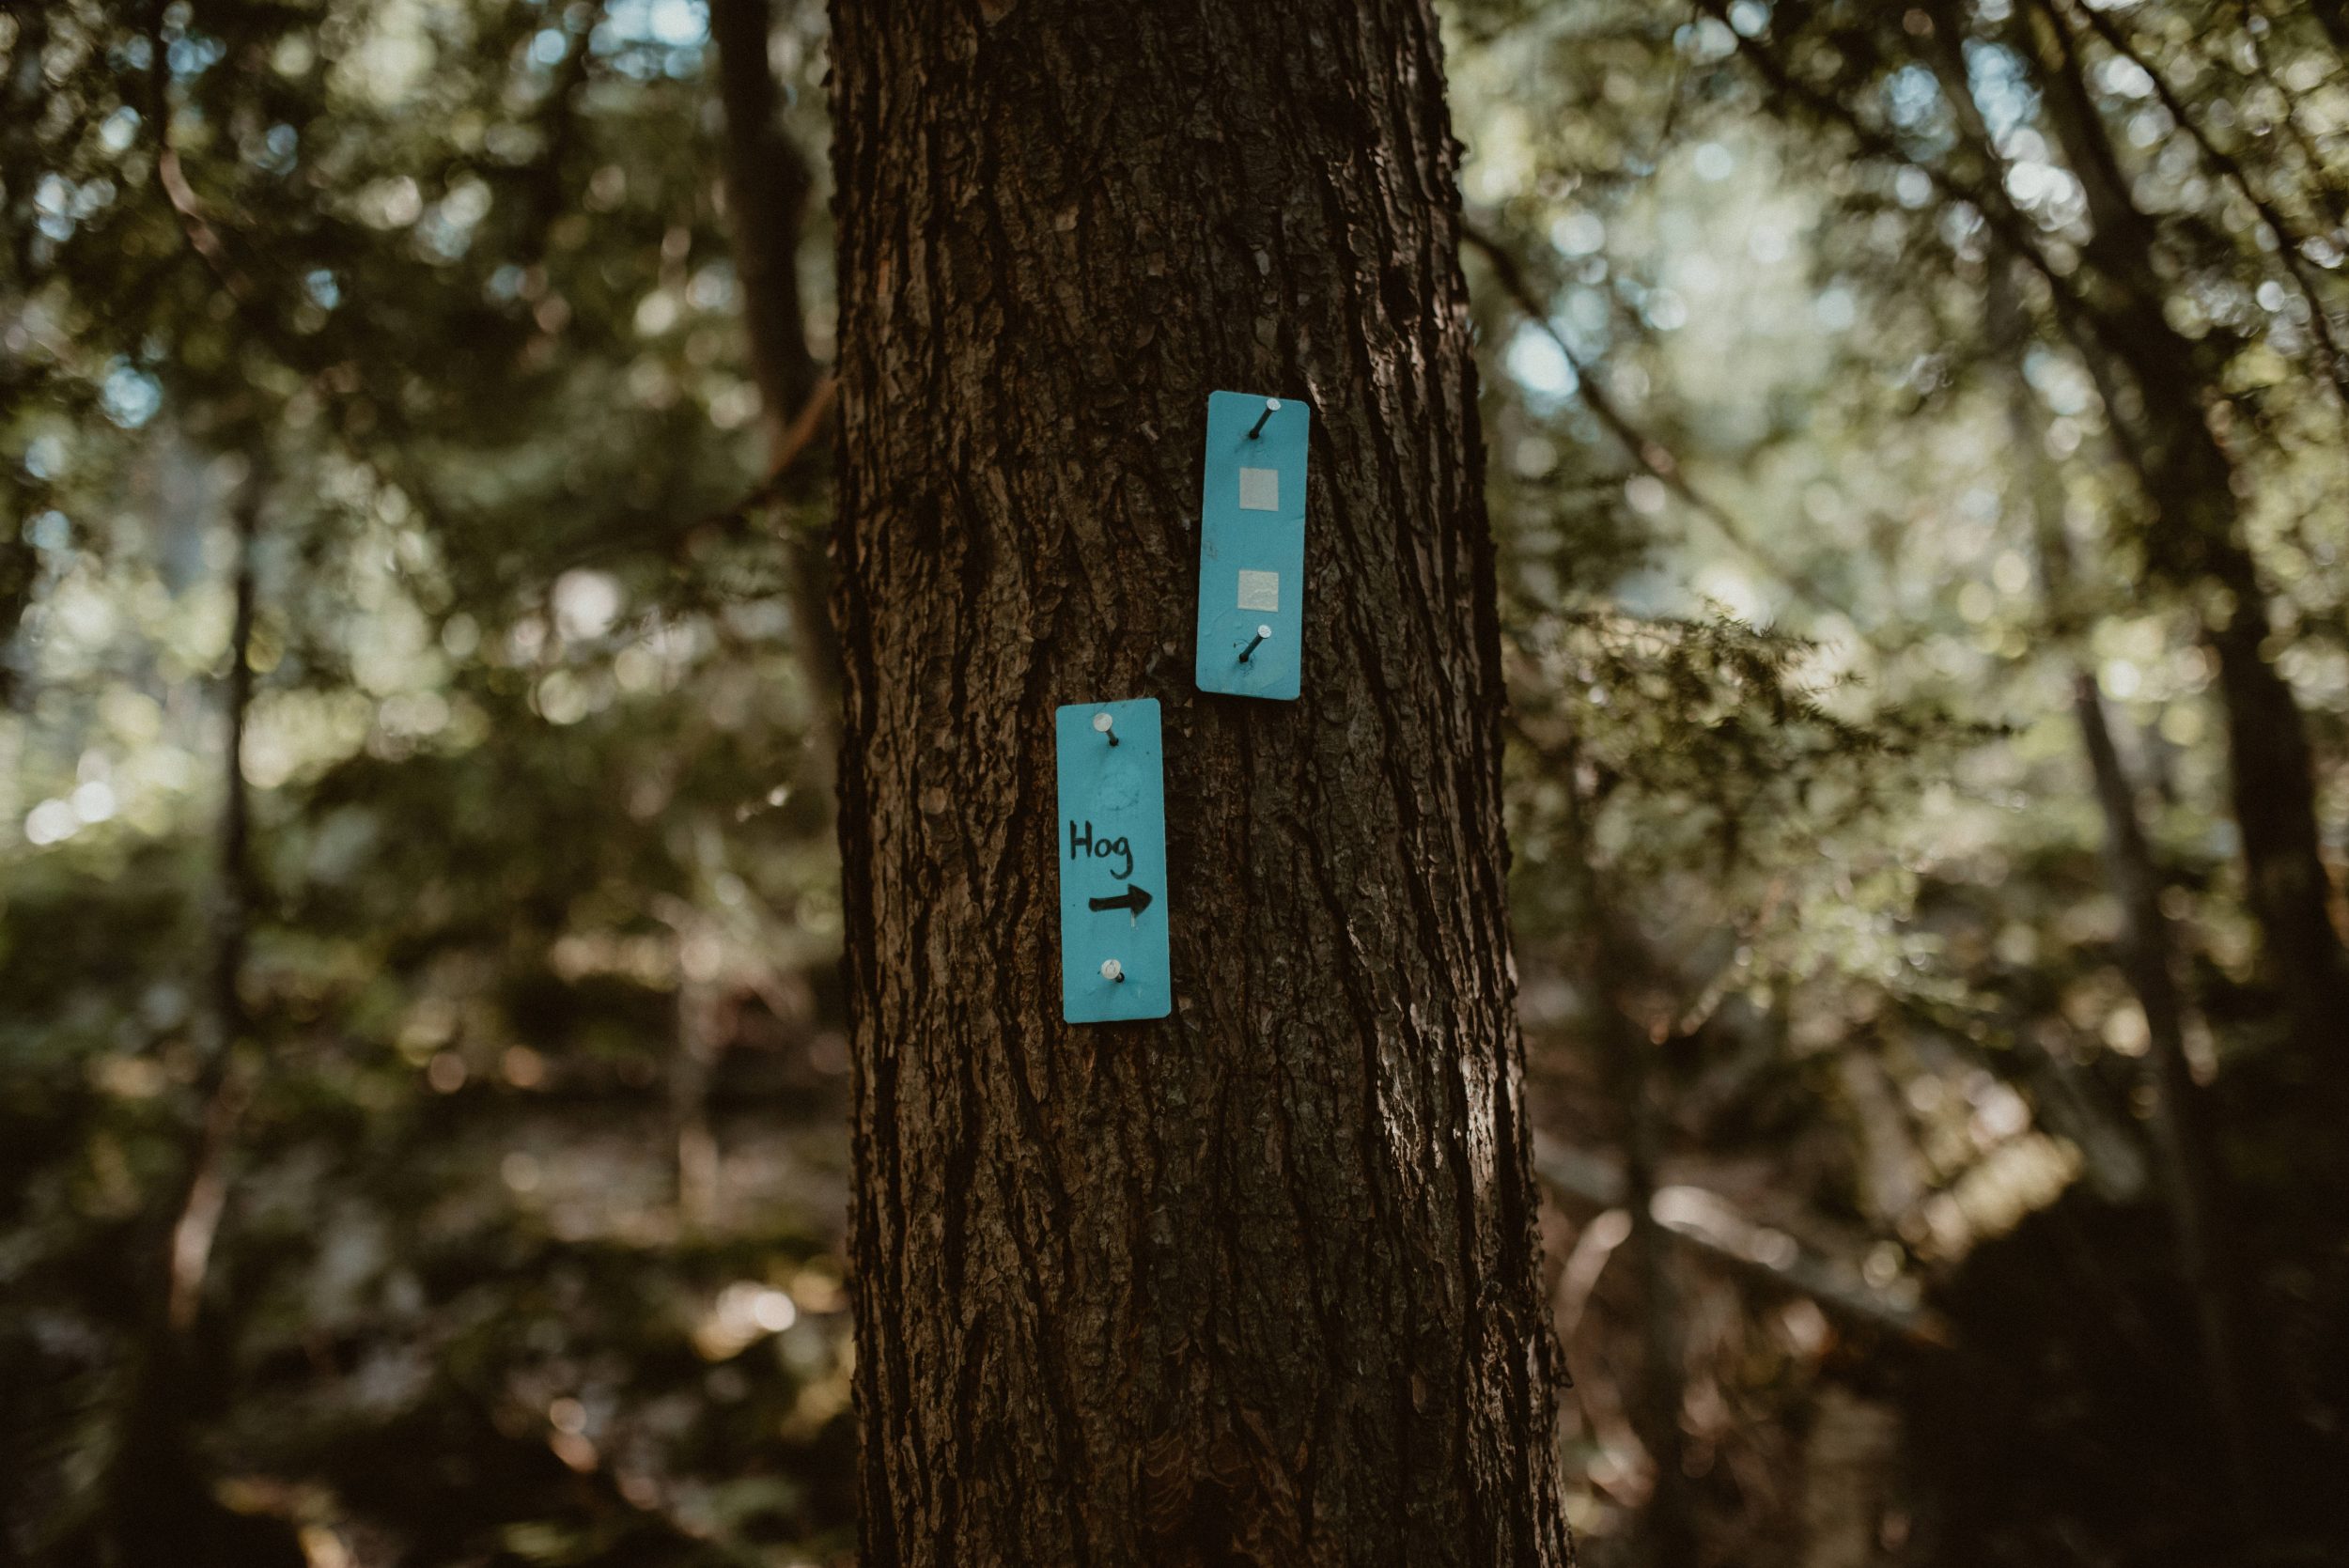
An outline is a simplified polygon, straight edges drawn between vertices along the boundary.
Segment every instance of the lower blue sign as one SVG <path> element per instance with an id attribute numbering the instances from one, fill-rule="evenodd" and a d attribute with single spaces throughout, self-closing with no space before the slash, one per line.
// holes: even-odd
<path id="1" fill-rule="evenodd" d="M 1164 838 L 1163 772 L 1159 706 L 1155 699 L 1064 706 L 1055 710 L 1064 1017 L 1071 1024 L 1167 1017 L 1172 1007 Z"/>

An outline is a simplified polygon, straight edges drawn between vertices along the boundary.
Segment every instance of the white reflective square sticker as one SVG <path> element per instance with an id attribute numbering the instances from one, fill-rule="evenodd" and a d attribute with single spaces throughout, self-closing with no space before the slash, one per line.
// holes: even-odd
<path id="1" fill-rule="evenodd" d="M 1239 509 L 1255 511 L 1277 511 L 1279 507 L 1279 473 L 1278 469 L 1240 467 L 1238 471 Z"/>
<path id="2" fill-rule="evenodd" d="M 1269 571 L 1242 569 L 1237 574 L 1237 609 L 1271 612 L 1279 610 L 1279 573 Z"/>

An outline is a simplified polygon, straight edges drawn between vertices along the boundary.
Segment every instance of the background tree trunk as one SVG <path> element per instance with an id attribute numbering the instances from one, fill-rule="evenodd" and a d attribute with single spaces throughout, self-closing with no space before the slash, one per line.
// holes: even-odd
<path id="1" fill-rule="evenodd" d="M 807 162 L 778 124 L 779 91 L 768 51 L 772 20 L 770 0 L 711 0 L 709 15 L 723 121 L 723 165 L 728 219 L 741 287 L 752 369 L 759 386 L 773 467 L 791 418 L 808 401 L 819 372 L 807 346 L 796 264 L 802 215 L 812 186 Z"/>
<path id="2" fill-rule="evenodd" d="M 194 1096 L 199 1112 L 184 1132 L 184 1152 L 142 1281 L 149 1282 L 144 1334 L 119 1409 L 93 1553 L 97 1560 L 138 1568 L 173 1561 L 194 1568 L 278 1568 L 304 1561 L 298 1544 L 282 1521 L 241 1514 L 222 1504 L 196 1439 L 209 1344 L 199 1324 L 214 1249 L 228 1203 L 236 1141 L 257 1066 L 241 1057 L 253 1036 L 255 1020 L 241 991 L 254 926 L 263 897 L 252 849 L 251 792 L 243 760 L 255 687 L 254 647 L 263 513 L 272 481 L 267 431 L 247 432 L 245 469 L 229 507 L 235 548 L 231 582 L 232 616 L 223 692 L 225 729 L 215 846 L 217 883 L 211 900 L 208 1012 Z"/>
<path id="3" fill-rule="evenodd" d="M 869 1563 L 1563 1563 L 1569 1557 L 1553 1473 L 1551 1337 L 1542 1302 L 1505 914 L 1499 773 L 1502 694 L 1450 132 L 1432 13 L 1406 3 L 834 7 L 843 468 L 835 603 L 848 679 L 841 796 L 856 1126 L 854 1236 L 865 1558 Z M 1059 1021 L 1052 707 L 1066 702 L 1148 695 L 1164 705 L 1176 1012 L 1162 1022 L 1071 1028 Z M 1210 390 L 1304 396 L 1315 409 L 1303 702 L 1204 697 L 1191 683 L 1201 446 Z"/>
<path id="4" fill-rule="evenodd" d="M 840 660 L 828 610 L 830 577 L 817 505 L 822 493 L 810 463 L 794 463 L 823 437 L 830 383 L 808 349 L 804 303 L 798 278 L 798 257 L 813 180 L 808 161 L 779 122 L 781 96 L 769 52 L 773 21 L 770 0 L 711 0 L 709 14 L 723 124 L 723 170 L 750 362 L 761 396 L 770 516 L 787 554 L 794 642 L 815 700 L 807 783 L 830 796 L 840 685 Z"/>
<path id="5" fill-rule="evenodd" d="M 2072 706 L 2105 831 L 2105 879 L 2121 916 L 2116 957 L 2145 1018 L 2156 1159 L 2174 1233 L 2181 1276 L 2194 1302 L 2215 1438 L 2241 1511 L 2253 1511 L 2257 1481 L 2233 1291 L 2235 1272 L 2220 1224 L 2219 1183 L 2200 1088 L 2194 1079 L 2186 1042 L 2189 1001 L 2177 977 L 2180 962 L 2172 923 L 2160 905 L 2166 884 L 2139 813 L 2138 785 L 2121 757 L 2094 674 L 2083 661 L 2073 673 Z M 2032 532 L 2049 633 L 2067 644 L 2079 641 L 2081 621 L 2061 475 L 2047 455 L 2046 422 L 2023 369 L 2030 341 L 2028 321 L 2010 272 L 1999 266 L 1991 274 L 1986 312 L 1992 348 L 2006 361 L 2005 388 L 2012 457 Z"/>

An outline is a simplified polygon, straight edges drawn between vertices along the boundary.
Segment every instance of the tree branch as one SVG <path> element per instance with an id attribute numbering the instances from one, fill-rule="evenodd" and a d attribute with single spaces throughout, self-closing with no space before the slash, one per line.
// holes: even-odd
<path id="1" fill-rule="evenodd" d="M 1662 442 L 1647 434 L 1617 405 L 1557 328 L 1513 253 L 1501 241 L 1471 224 L 1462 224 L 1462 239 L 1485 256 L 1501 288 L 1529 322 L 1547 336 L 1574 370 L 1580 397 L 1621 445 L 1635 463 L 1713 524 L 1733 545 L 1817 609 L 1838 609 L 1809 577 L 1777 563 L 1761 547 L 1742 521 L 1695 486 L 1674 456 Z"/>
<path id="2" fill-rule="evenodd" d="M 2276 206 L 2255 185 L 2239 161 L 2219 147 L 2150 59 L 2138 50 L 2109 14 L 2063 0 L 2062 13 L 2078 12 L 2100 39 L 2147 75 L 2164 107 L 2224 179 L 2233 184 L 2275 235 L 2282 265 L 2308 308 L 2320 368 L 2344 411 L 2349 411 L 2349 373 L 2326 311 L 2317 294 L 2300 246 L 2305 237 L 2297 233 Z"/>
<path id="3" fill-rule="evenodd" d="M 1916 1344 L 1947 1349 L 1955 1343 L 1953 1327 L 1932 1309 L 1908 1305 L 1869 1286 L 1850 1265 L 1810 1250 L 1791 1235 L 1745 1219 L 1727 1200 L 1704 1188 L 1674 1183 L 1658 1188 L 1650 1206 L 1656 1222 L 1667 1234 L 1696 1253 L 1769 1287 L 1807 1297 L 1847 1321 L 1891 1333 Z M 1620 1170 L 1601 1157 L 1539 1135 L 1533 1151 L 1536 1174 L 1559 1194 L 1594 1205 L 1617 1208 L 1626 1201 L 1627 1184 Z"/>

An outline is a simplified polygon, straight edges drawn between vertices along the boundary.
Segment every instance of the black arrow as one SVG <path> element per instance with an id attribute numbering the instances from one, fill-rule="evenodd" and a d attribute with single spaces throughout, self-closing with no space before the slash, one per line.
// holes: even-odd
<path id="1" fill-rule="evenodd" d="M 1128 909 L 1135 919 L 1153 902 L 1152 895 L 1136 885 L 1128 883 L 1125 894 L 1110 897 L 1094 897 L 1089 900 L 1089 908 L 1096 912 L 1121 908 Z"/>

